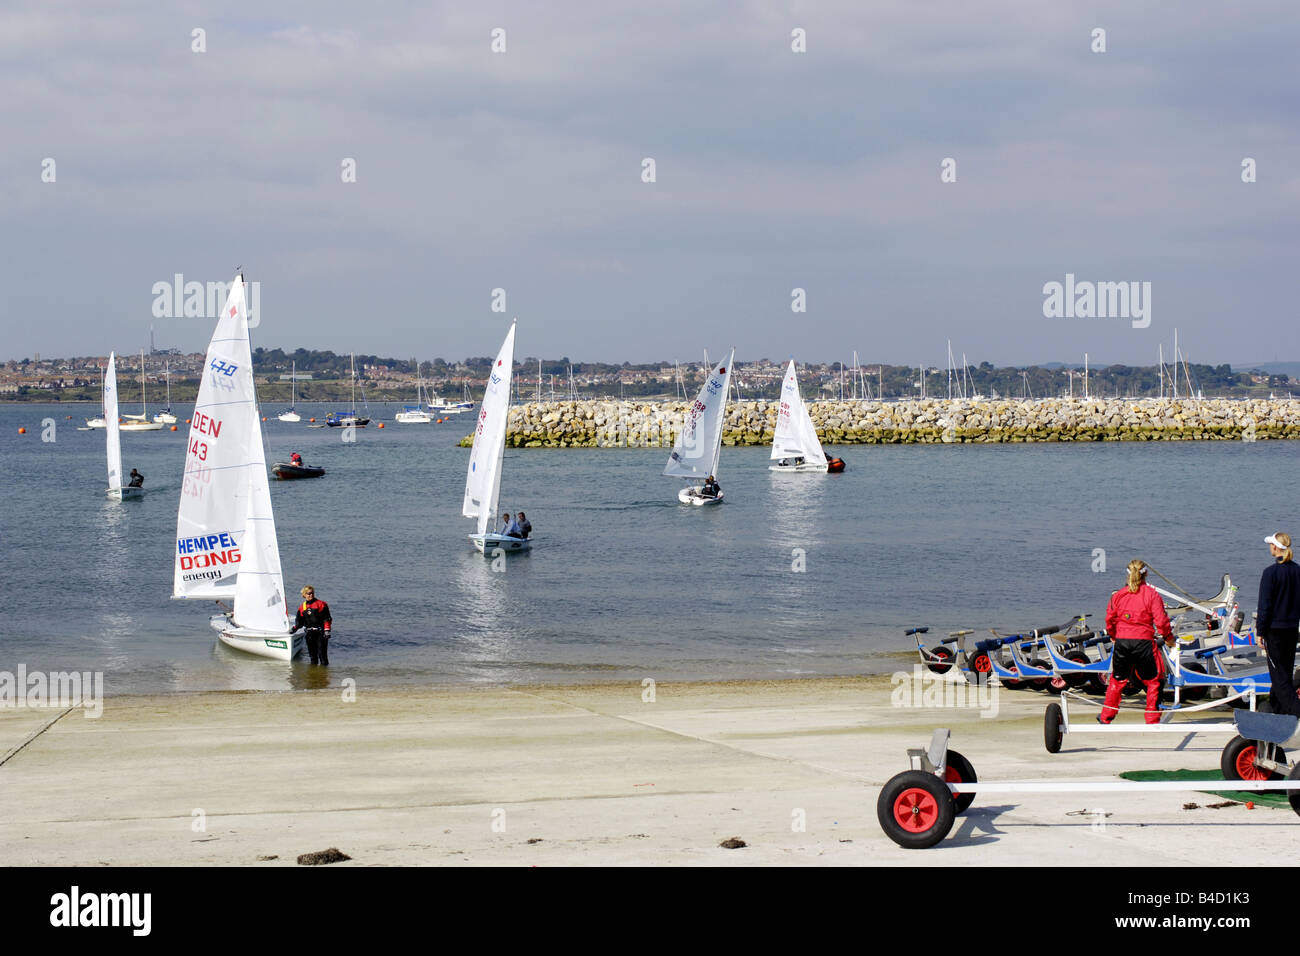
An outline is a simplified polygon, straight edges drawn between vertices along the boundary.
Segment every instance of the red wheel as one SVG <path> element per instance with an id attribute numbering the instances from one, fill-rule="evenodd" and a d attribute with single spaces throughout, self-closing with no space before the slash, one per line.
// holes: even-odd
<path id="1" fill-rule="evenodd" d="M 948 750 L 944 781 L 954 784 L 978 782 L 974 769 L 968 759 L 955 750 Z M 972 792 L 962 793 L 960 790 L 952 792 L 956 814 L 962 814 L 972 803 L 976 795 Z"/>
<path id="2" fill-rule="evenodd" d="M 882 829 L 897 844 L 905 848 L 927 848 L 940 842 L 950 830 L 955 818 L 955 802 L 946 784 L 933 773 L 909 770 L 890 779 L 883 788 L 877 802 L 877 816 Z"/>
<path id="3" fill-rule="evenodd" d="M 1258 766 L 1257 761 L 1261 756 L 1258 742 L 1235 736 L 1226 744 L 1221 757 L 1221 770 L 1226 779 L 1253 780 L 1282 780 L 1284 774 Z M 1273 759 L 1280 763 L 1285 761 L 1286 757 L 1281 747 L 1273 746 Z"/>
<path id="4" fill-rule="evenodd" d="M 1076 689 L 1082 687 L 1089 682 L 1089 674 L 1070 673 L 1065 678 L 1066 685 Z M 1071 650 L 1065 654 L 1066 659 L 1081 665 L 1088 665 L 1092 662 L 1085 652 L 1078 650 Z"/>
<path id="5" fill-rule="evenodd" d="M 936 798 L 926 790 L 914 787 L 905 790 L 896 797 L 893 806 L 894 821 L 908 833 L 922 833 L 928 831 L 936 823 L 939 813 L 939 802 L 942 798 Z"/>
<path id="6" fill-rule="evenodd" d="M 951 647 L 940 645 L 927 652 L 929 656 L 926 661 L 927 666 L 933 673 L 944 674 L 952 667 L 955 659 L 955 653 Z"/>
<path id="7" fill-rule="evenodd" d="M 981 651 L 972 656 L 969 661 L 972 672 L 986 675 L 992 672 L 992 663 L 987 653 Z"/>
<path id="8" fill-rule="evenodd" d="M 1013 678 L 1006 678 L 1002 679 L 1002 684 L 1009 689 L 1019 689 L 1024 686 L 1025 681 L 1017 677 Z M 1018 670 L 1013 663 L 1007 668 L 1014 674 L 1018 674 Z"/>

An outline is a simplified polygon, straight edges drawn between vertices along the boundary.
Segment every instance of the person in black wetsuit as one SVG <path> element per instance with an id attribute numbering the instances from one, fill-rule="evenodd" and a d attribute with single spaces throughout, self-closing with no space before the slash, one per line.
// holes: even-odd
<path id="1" fill-rule="evenodd" d="M 519 512 L 517 516 L 517 524 L 519 528 L 521 536 L 526 539 L 530 536 L 532 528 L 531 524 L 527 519 L 525 513 Z"/>
<path id="2" fill-rule="evenodd" d="M 718 497 L 721 491 L 720 486 L 713 475 L 710 474 L 703 485 L 700 492 L 701 497 L 715 498 Z"/>
<path id="3" fill-rule="evenodd" d="M 1270 699 L 1275 713 L 1300 716 L 1300 704 L 1293 681 L 1298 631 L 1300 627 L 1300 568 L 1293 560 L 1290 534 L 1278 532 L 1265 539 L 1275 560 L 1262 574 L 1257 609 L 1256 633 L 1266 649 L 1271 685 Z"/>
<path id="4" fill-rule="evenodd" d="M 134 467 L 130 474 L 130 480 L 127 487 L 139 488 L 143 486 L 144 480 L 144 476 L 139 473 Z"/>
<path id="5" fill-rule="evenodd" d="M 312 664 L 328 665 L 328 644 L 332 620 L 329 608 L 325 601 L 316 600 L 313 586 L 304 586 L 301 590 L 302 601 L 295 619 L 295 629 L 304 627 L 308 652 Z"/>

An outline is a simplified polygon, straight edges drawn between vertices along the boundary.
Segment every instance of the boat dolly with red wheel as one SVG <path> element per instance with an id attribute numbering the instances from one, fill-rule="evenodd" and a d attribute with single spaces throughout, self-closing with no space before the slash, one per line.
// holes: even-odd
<path id="1" fill-rule="evenodd" d="M 1093 734 L 1170 733 L 1185 736 L 1209 733 L 1238 733 L 1237 726 L 1232 721 L 1171 722 L 1175 714 L 1192 713 L 1240 700 L 1254 711 L 1256 698 L 1254 687 L 1250 686 L 1231 696 L 1198 705 L 1161 709 L 1158 723 L 1119 723 L 1101 724 L 1092 720 L 1071 723 L 1069 711 L 1069 699 L 1091 707 L 1102 707 L 1098 702 L 1069 691 L 1061 692 L 1059 702 L 1049 703 L 1044 712 L 1044 745 L 1047 752 L 1054 754 L 1060 751 L 1064 737 L 1069 734 L 1089 733 Z M 1120 713 L 1129 712 L 1120 707 Z"/>
<path id="2" fill-rule="evenodd" d="M 1218 781 L 1160 781 L 1146 782 L 1081 780 L 978 782 L 974 768 L 967 759 L 948 747 L 951 731 L 946 728 L 935 729 L 929 748 L 907 750 L 912 768 L 889 779 L 882 789 L 877 802 L 878 821 L 887 836 L 902 848 L 925 849 L 939 844 L 951 830 L 957 816 L 971 805 L 976 794 L 981 793 L 1196 792 L 1205 790 L 1284 791 L 1294 812 L 1300 816 L 1300 763 L 1291 769 L 1284 780 L 1280 772 L 1287 769 L 1281 745 L 1300 746 L 1300 717 L 1238 711 L 1233 715 L 1239 734 L 1224 750 L 1221 763 L 1231 760 L 1244 779 L 1235 779 L 1225 772 L 1224 786 L 1216 786 Z"/>

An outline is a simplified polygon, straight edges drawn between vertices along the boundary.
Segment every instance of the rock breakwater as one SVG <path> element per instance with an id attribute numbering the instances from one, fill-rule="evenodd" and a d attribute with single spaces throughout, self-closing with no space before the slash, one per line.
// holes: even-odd
<path id="1" fill-rule="evenodd" d="M 1069 441 L 1259 440 L 1300 438 L 1300 400 L 1156 399 L 1122 399 L 962 400 L 928 399 L 895 401 L 833 401 L 809 403 L 807 407 L 823 444 L 1064 442 Z M 587 400 L 523 404 L 509 410 L 507 444 L 512 447 L 672 447 L 688 403 Z M 771 443 L 778 405 L 776 401 L 746 401 L 728 403 L 723 443 L 729 445 L 762 445 Z"/>

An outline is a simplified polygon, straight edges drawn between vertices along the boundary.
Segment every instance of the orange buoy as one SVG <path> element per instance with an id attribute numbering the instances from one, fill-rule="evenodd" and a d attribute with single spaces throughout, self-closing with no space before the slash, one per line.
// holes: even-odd
<path id="1" fill-rule="evenodd" d="M 26 428 L 21 426 L 18 430 L 19 435 L 20 434 L 25 434 L 26 432 Z"/>
<path id="2" fill-rule="evenodd" d="M 378 429 L 382 429 L 386 426 L 382 422 L 378 424 Z"/>
<path id="3" fill-rule="evenodd" d="M 313 423 L 317 420 L 313 417 L 308 420 Z"/>
<path id="4" fill-rule="evenodd" d="M 174 432 L 178 430 L 176 425 L 170 425 L 170 430 Z"/>
<path id="5" fill-rule="evenodd" d="M 187 418 L 185 421 L 186 424 L 191 424 L 191 419 Z"/>
<path id="6" fill-rule="evenodd" d="M 265 422 L 267 421 L 267 419 L 266 417 L 262 417 L 262 421 Z"/>

